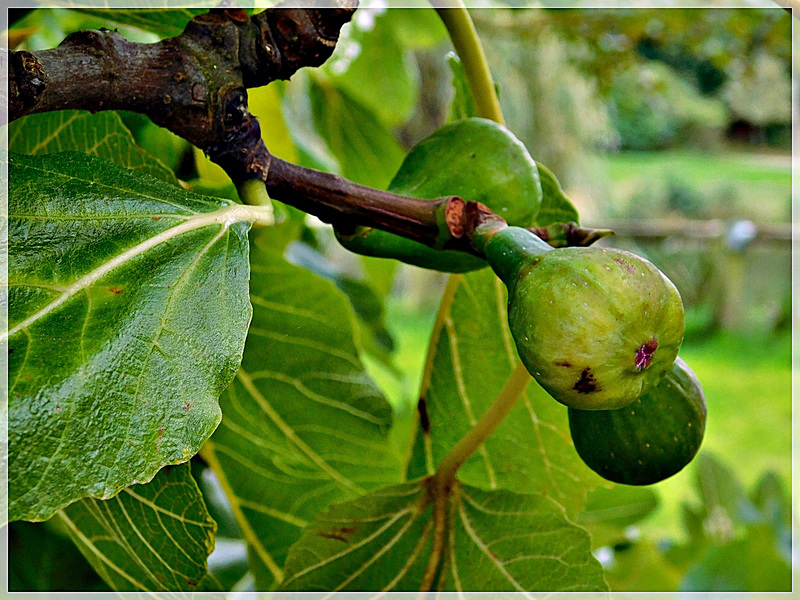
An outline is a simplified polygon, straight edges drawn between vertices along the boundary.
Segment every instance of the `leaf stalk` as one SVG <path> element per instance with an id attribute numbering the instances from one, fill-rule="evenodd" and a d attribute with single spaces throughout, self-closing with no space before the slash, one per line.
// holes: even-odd
<path id="1" fill-rule="evenodd" d="M 436 9 L 449 34 L 455 49 L 463 65 L 469 88 L 479 117 L 492 120 L 502 125 L 505 124 L 499 101 L 483 48 L 474 25 L 464 3 L 460 0 L 440 0 Z"/>
<path id="2" fill-rule="evenodd" d="M 448 490 L 453 484 L 457 471 L 470 456 L 484 443 L 503 421 L 532 380 L 531 376 L 520 361 L 512 372 L 495 401 L 477 422 L 455 445 L 440 463 L 433 477 L 440 490 Z"/>

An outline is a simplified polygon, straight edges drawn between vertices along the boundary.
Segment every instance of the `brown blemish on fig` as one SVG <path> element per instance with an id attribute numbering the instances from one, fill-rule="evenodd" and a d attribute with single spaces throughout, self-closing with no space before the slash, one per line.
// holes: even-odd
<path id="1" fill-rule="evenodd" d="M 599 390 L 600 389 L 590 367 L 586 367 L 582 372 L 580 378 L 573 388 L 580 393 L 588 394 Z"/>
<path id="2" fill-rule="evenodd" d="M 563 361 L 561 361 L 554 363 L 558 366 L 566 367 L 568 368 L 572 366 L 571 363 L 565 360 Z"/>
<path id="3" fill-rule="evenodd" d="M 423 432 L 428 433 L 430 430 L 430 420 L 429 415 L 427 409 L 427 403 L 424 397 L 420 397 L 418 401 L 417 409 L 419 414 L 420 420 L 420 426 Z"/>
<path id="4" fill-rule="evenodd" d="M 617 263 L 624 267 L 628 272 L 633 273 L 635 272 L 635 268 L 633 265 L 622 258 L 618 257 L 616 257 L 612 260 Z"/>
<path id="5" fill-rule="evenodd" d="M 637 351 L 635 357 L 635 366 L 637 370 L 641 371 L 649 367 L 652 362 L 653 356 L 658 346 L 658 342 L 653 338 L 642 345 Z"/>
<path id="6" fill-rule="evenodd" d="M 120 294 L 123 290 L 123 289 L 119 287 L 110 287 L 109 290 L 111 293 L 119 295 L 117 294 Z"/>

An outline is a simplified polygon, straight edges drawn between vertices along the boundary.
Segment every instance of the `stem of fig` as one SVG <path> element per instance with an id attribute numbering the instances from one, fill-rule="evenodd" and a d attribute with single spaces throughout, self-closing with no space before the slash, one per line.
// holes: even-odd
<path id="1" fill-rule="evenodd" d="M 456 473 L 461 466 L 488 438 L 503 421 L 527 387 L 532 379 L 524 365 L 520 362 L 511 374 L 505 385 L 492 405 L 467 434 L 457 443 L 443 459 L 439 465 L 433 477 L 438 490 L 446 494 L 455 480 Z"/>
<path id="2" fill-rule="evenodd" d="M 510 226 L 499 229 L 485 228 L 478 226 L 473 235 L 472 242 L 478 251 L 483 253 L 495 272 L 510 290 L 516 280 L 518 273 L 534 264 L 553 248 L 532 232 L 523 228 Z"/>
<path id="3" fill-rule="evenodd" d="M 461 0 L 440 0 L 436 9 L 447 29 L 455 49 L 462 62 L 469 87 L 479 117 L 490 119 L 502 125 L 505 124 L 497 95 L 485 55 L 474 25 L 464 4 Z"/>

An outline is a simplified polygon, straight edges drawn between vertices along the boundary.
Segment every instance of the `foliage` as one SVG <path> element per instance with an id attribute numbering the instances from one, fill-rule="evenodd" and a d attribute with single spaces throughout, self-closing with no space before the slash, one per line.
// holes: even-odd
<path id="1" fill-rule="evenodd" d="M 616 589 L 659 591 L 676 587 L 683 591 L 703 589 L 709 591 L 758 590 L 771 591 L 788 590 L 791 586 L 791 512 L 789 500 L 777 475 L 772 471 L 763 472 L 749 494 L 733 472 L 710 452 L 704 452 L 695 460 L 695 483 L 700 502 L 684 502 L 681 508 L 685 533 L 684 540 L 665 539 L 658 543 L 619 531 L 602 539 L 604 546 L 596 551 L 603 559 L 609 583 Z M 594 532 L 602 519 L 588 524 Z M 640 517 L 628 520 L 628 526 L 640 522 Z M 759 569 L 750 568 L 753 561 L 759 564 Z"/>
<path id="2" fill-rule="evenodd" d="M 621 570 L 601 565 L 591 551 L 592 539 L 610 544 L 654 511 L 659 499 L 652 491 L 597 487 L 601 482 L 579 459 L 570 440 L 566 410 L 532 382 L 501 427 L 459 471 L 459 481 L 445 493 L 431 489 L 431 471 L 494 401 L 518 360 L 506 321 L 505 287 L 488 269 L 451 279 L 432 331 L 412 436 L 364 364 L 379 361 L 391 371 L 396 356 L 383 309 L 397 264 L 352 256 L 338 261 L 331 231 L 276 202 L 274 226 L 250 230 L 250 224 L 268 225 L 269 213 L 235 203 L 234 189 L 202 155 L 134 115 L 68 112 L 31 117 L 11 124 L 9 247 L 10 369 L 10 518 L 48 523 L 12 523 L 12 588 L 191 592 L 207 590 L 416 589 L 430 569 L 439 588 L 456 590 L 584 590 L 627 589 Z M 433 11 L 391 11 L 356 21 L 326 67 L 297 75 L 292 82 L 250 92 L 250 106 L 263 121 L 265 143 L 284 159 L 342 174 L 362 184 L 387 187 L 407 153 L 397 134 L 418 109 L 421 53 L 437 52 L 445 69 L 445 32 Z M 770 568 L 747 586 L 783 586 L 787 507 L 771 475 L 748 500 L 759 516 L 726 539 L 703 538 L 701 555 L 663 554 L 653 543 L 643 543 L 636 563 L 670 564 L 663 580 L 682 586 L 738 587 L 742 581 L 725 581 L 720 569 L 742 545 L 770 556 Z M 48 10 L 41 18 L 75 29 L 102 17 L 142 28 L 141 37 L 174 35 L 183 14 L 96 11 L 92 15 Z M 551 171 L 538 165 L 543 204 L 535 224 L 577 220 L 578 214 Z M 449 194 L 465 181 L 464 174 L 435 163 L 403 175 L 427 194 Z M 453 60 L 451 119 L 473 116 L 462 72 Z M 473 182 L 469 195 L 518 194 L 521 175 L 506 180 Z M 536 86 L 549 94 L 548 76 L 561 69 L 542 58 Z M 69 578 L 47 569 L 54 556 L 73 568 Z M 591 84 L 569 105 L 574 114 L 592 94 Z M 512 105 L 518 88 L 500 86 L 503 103 Z M 696 519 L 709 521 L 709 502 L 691 509 Z M 559 96 L 581 85 L 570 70 Z M 535 159 L 559 150 L 528 143 Z M 495 39 L 494 58 L 525 41 L 506 46 Z M 488 143 L 476 138 L 472 151 L 480 155 Z M 516 169 L 530 178 L 530 157 Z M 515 67 L 518 79 L 527 73 L 523 59 Z M 436 186 L 422 185 L 433 173 Z"/>
<path id="3" fill-rule="evenodd" d="M 247 299 L 248 257 L 247 224 L 234 224 L 238 205 L 190 195 L 178 188 L 80 153 L 65 153 L 35 157 L 15 154 L 10 161 L 9 278 L 10 476 L 10 519 L 45 520 L 60 508 L 84 496 L 109 497 L 131 483 L 150 480 L 163 465 L 188 460 L 219 423 L 218 396 L 232 378 L 241 357 L 250 311 Z M 119 427 L 113 442 L 104 437 Z M 54 343 L 60 349 L 56 360 L 52 350 Z"/>
<path id="4" fill-rule="evenodd" d="M 619 134 L 621 148 L 635 150 L 663 148 L 690 140 L 690 136 L 697 136 L 696 141 L 718 134 L 727 121 L 723 105 L 718 101 L 703 97 L 690 85 L 678 77 L 672 69 L 663 63 L 653 62 L 645 66 L 623 72 L 615 78 L 610 91 L 612 120 Z"/>

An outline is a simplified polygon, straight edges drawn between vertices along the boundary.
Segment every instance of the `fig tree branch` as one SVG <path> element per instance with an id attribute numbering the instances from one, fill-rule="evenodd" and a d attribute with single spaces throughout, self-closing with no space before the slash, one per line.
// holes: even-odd
<path id="1" fill-rule="evenodd" d="M 249 189 L 244 199 L 258 198 L 251 186 L 244 186 L 250 178 L 263 181 L 270 196 L 345 228 L 361 225 L 387 230 L 431 246 L 471 251 L 466 220 L 455 222 L 454 217 L 469 218 L 490 212 L 484 208 L 466 213 L 461 199 L 444 198 L 432 202 L 393 194 L 352 183 L 340 177 L 294 165 L 275 158 L 263 144 L 259 120 L 248 111 L 247 89 L 290 77 L 302 66 L 319 66 L 332 54 L 342 26 L 351 19 L 357 0 L 343 0 L 336 9 L 270 8 L 252 17 L 237 9 L 216 9 L 191 19 L 181 35 L 151 44 L 135 43 L 108 29 L 75 32 L 56 48 L 37 52 L 13 52 L 10 57 L 9 88 L 9 118 L 13 120 L 25 115 L 65 109 L 106 110 L 128 110 L 141 113 L 199 148 L 224 169 L 239 189 Z"/>
<path id="2" fill-rule="evenodd" d="M 248 111 L 247 89 L 290 78 L 301 66 L 320 66 L 334 51 L 341 27 L 350 20 L 358 0 L 341 0 L 337 9 L 271 8 L 251 17 L 241 9 L 215 9 L 192 18 L 181 35 L 150 44 L 131 42 L 115 31 L 105 29 L 74 32 L 53 50 L 11 52 L 9 63 L 9 120 L 27 115 L 67 109 L 102 110 L 127 110 L 140 113 L 203 150 L 213 161 L 221 166 L 239 189 L 245 202 L 264 203 L 250 179 L 263 182 L 270 196 L 334 224 L 342 230 L 363 226 L 385 230 L 436 248 L 478 253 L 471 244 L 471 231 L 484 220 L 502 220 L 484 206 L 455 197 L 426 200 L 406 197 L 356 184 L 338 176 L 294 165 L 274 157 L 262 142 L 260 121 Z"/>
<path id="3" fill-rule="evenodd" d="M 153 122 L 170 130 L 204 151 L 238 184 L 248 178 L 265 179 L 271 156 L 262 141 L 259 121 L 248 111 L 246 89 L 265 85 L 277 79 L 289 79 L 300 67 L 321 65 L 333 52 L 341 28 L 353 15 L 356 0 L 341 0 L 342 6 L 332 9 L 272 8 L 251 17 L 241 9 L 215 9 L 197 16 L 190 21 L 181 35 L 148 45 L 129 41 L 115 31 L 105 29 L 76 32 L 68 36 L 57 48 L 32 53 L 23 51 L 11 53 L 9 64 L 9 118 L 13 120 L 24 115 L 65 109 L 106 110 L 129 110 L 147 115 Z"/>

